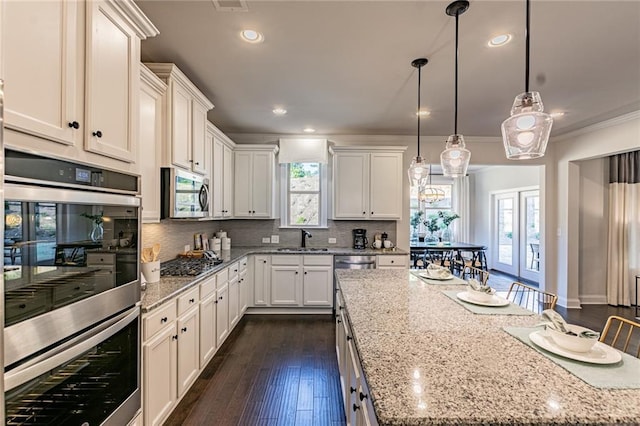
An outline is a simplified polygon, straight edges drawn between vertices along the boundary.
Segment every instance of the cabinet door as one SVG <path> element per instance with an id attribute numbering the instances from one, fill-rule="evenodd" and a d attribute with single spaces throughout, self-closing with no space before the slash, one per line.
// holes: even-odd
<path id="1" fill-rule="evenodd" d="M 223 205 L 224 197 L 224 190 L 225 184 L 224 179 L 225 175 L 224 170 L 224 153 L 225 147 L 223 143 L 214 136 L 213 139 L 213 167 L 211 172 L 212 176 L 212 181 L 210 184 L 212 195 L 211 209 L 213 216 L 217 218 L 220 218 L 224 216 L 224 209 Z"/>
<path id="2" fill-rule="evenodd" d="M 205 152 L 207 117 L 207 109 L 199 103 L 194 101 L 192 105 L 192 156 L 191 160 L 192 164 L 192 170 L 197 173 L 200 173 L 206 176 L 208 172 L 206 165 Z"/>
<path id="3" fill-rule="evenodd" d="M 144 344 L 143 355 L 144 375 L 144 416 L 146 425 L 161 425 L 166 417 L 170 414 L 177 398 L 177 337 L 174 322 L 172 325 L 167 327 L 153 338 Z"/>
<path id="4" fill-rule="evenodd" d="M 181 397 L 197 377 L 199 372 L 200 359 L 199 346 L 199 309 L 195 308 L 186 313 L 177 319 L 178 335 L 178 354 L 177 358 L 178 362 L 178 397 Z"/>
<path id="5" fill-rule="evenodd" d="M 270 218 L 272 214 L 272 200 L 273 162 L 273 155 L 269 152 L 255 152 L 253 155 L 251 171 L 253 173 L 251 181 L 251 210 L 253 218 Z"/>
<path id="6" fill-rule="evenodd" d="M 235 152 L 234 176 L 234 185 L 235 189 L 234 196 L 234 216 L 237 218 L 252 217 L 252 179 L 253 175 L 252 166 L 252 154 L 248 152 Z"/>
<path id="7" fill-rule="evenodd" d="M 216 322 L 216 310 L 217 304 L 215 303 L 217 299 L 215 291 L 211 296 L 200 302 L 200 369 L 204 368 L 214 355 L 217 347 Z"/>
<path id="8" fill-rule="evenodd" d="M 223 148 L 223 174 L 224 172 L 223 181 L 223 217 L 234 217 L 234 172 L 233 151 L 226 144 Z"/>
<path id="9" fill-rule="evenodd" d="M 370 175 L 370 190 L 369 213 L 371 219 L 400 219 L 402 214 L 402 184 L 403 174 L 402 153 L 372 153 L 370 156 L 371 177 Z"/>
<path id="10" fill-rule="evenodd" d="M 95 0 L 87 2 L 87 55 L 85 77 L 85 97 L 86 125 L 84 129 L 86 150 L 131 163 L 137 162 L 137 139 L 139 71 L 139 39 L 127 22 L 108 1 Z"/>
<path id="11" fill-rule="evenodd" d="M 160 152 L 162 140 L 162 90 L 166 87 L 163 82 L 148 70 L 143 70 L 140 90 L 139 151 L 142 198 L 142 223 L 158 223 L 160 219 Z"/>
<path id="12" fill-rule="evenodd" d="M 349 401 L 345 408 L 348 425 L 359 425 L 357 420 L 361 406 L 361 402 L 358 397 L 358 391 L 361 379 L 359 371 L 359 364 L 352 338 L 347 344 L 347 358 L 349 377 L 347 389 L 348 397 L 345 399 Z"/>
<path id="13" fill-rule="evenodd" d="M 171 155 L 172 164 L 182 167 L 187 170 L 191 170 L 191 134 L 192 130 L 191 125 L 191 111 L 192 103 L 191 96 L 188 91 L 177 82 L 173 81 L 171 85 L 172 89 L 171 116 L 172 116 L 171 129 L 172 136 Z"/>
<path id="14" fill-rule="evenodd" d="M 333 283 L 333 268 L 324 266 L 305 266 L 303 274 L 303 306 L 323 306 L 332 307 Z"/>
<path id="15" fill-rule="evenodd" d="M 362 219 L 368 217 L 368 187 L 369 171 L 368 154 L 364 153 L 337 153 L 334 158 L 334 218 L 339 219 Z"/>
<path id="16" fill-rule="evenodd" d="M 4 110 L 6 127 L 69 145 L 81 145 L 84 127 L 83 108 L 84 90 L 83 85 L 84 31 L 82 3 L 74 1 L 31 2 L 27 1 L 3 1 L 2 20 L 0 27 L 0 38 L 3 50 L 1 59 L 5 82 L 5 101 Z M 74 122 L 78 123 L 78 130 L 68 125 Z"/>
<path id="17" fill-rule="evenodd" d="M 248 306 L 249 302 L 249 297 L 251 282 L 246 278 L 249 276 L 246 269 L 240 271 L 239 278 L 239 294 L 240 316 L 241 318 Z"/>
<path id="18" fill-rule="evenodd" d="M 236 325 L 239 319 L 240 305 L 240 289 L 239 278 L 240 277 L 236 276 L 229 281 L 229 323 L 230 331 Z"/>
<path id="19" fill-rule="evenodd" d="M 253 258 L 254 282 L 254 295 L 253 302 L 254 306 L 268 306 L 270 298 L 269 292 L 270 290 L 270 276 L 271 278 L 270 256 L 266 255 L 257 255 Z"/>
<path id="20" fill-rule="evenodd" d="M 271 306 L 300 306 L 300 287 L 299 283 L 300 279 L 300 268 L 297 266 L 271 266 Z"/>
<path id="21" fill-rule="evenodd" d="M 228 314 L 229 310 L 229 289 L 228 285 L 225 285 L 217 291 L 217 309 L 216 316 L 217 320 L 216 322 L 217 346 L 220 347 L 229 333 L 229 318 Z"/>

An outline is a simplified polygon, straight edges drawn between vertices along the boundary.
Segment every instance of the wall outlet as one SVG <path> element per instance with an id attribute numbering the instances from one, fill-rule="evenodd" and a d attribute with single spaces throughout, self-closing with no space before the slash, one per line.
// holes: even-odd
<path id="1" fill-rule="evenodd" d="M 191 246 L 188 244 L 184 246 L 184 253 L 189 253 L 187 252 L 191 251 Z"/>
<path id="2" fill-rule="evenodd" d="M 328 243 L 331 244 L 336 244 L 337 241 L 336 238 L 334 238 L 330 237 L 329 239 L 328 237 Z"/>
<path id="3" fill-rule="evenodd" d="M 262 243 L 263 243 L 267 244 L 271 242 L 271 241 L 270 237 L 263 237 L 262 239 Z"/>
<path id="4" fill-rule="evenodd" d="M 279 235 L 272 235 L 271 238 L 271 243 L 275 244 L 279 243 Z"/>

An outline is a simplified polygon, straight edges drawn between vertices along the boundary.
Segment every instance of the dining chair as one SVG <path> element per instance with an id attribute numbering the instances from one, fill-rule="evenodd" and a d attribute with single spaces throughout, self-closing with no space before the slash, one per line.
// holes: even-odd
<path id="1" fill-rule="evenodd" d="M 484 285 L 486 285 L 489 278 L 489 272 L 485 270 L 471 266 L 467 265 L 464 270 L 462 277 L 464 279 L 469 279 L 474 278 L 480 282 Z"/>
<path id="2" fill-rule="evenodd" d="M 533 270 L 539 270 L 540 255 L 539 250 L 539 244 L 537 243 L 530 243 L 530 247 L 532 252 L 532 255 L 530 269 Z"/>
<path id="3" fill-rule="evenodd" d="M 511 285 L 507 294 L 507 299 L 518 305 L 534 312 L 539 313 L 546 309 L 553 309 L 557 302 L 557 296 L 554 294 L 546 292 L 534 287 L 518 282 L 513 282 Z"/>
<path id="4" fill-rule="evenodd" d="M 603 331 L 600 336 L 599 341 L 622 351 L 633 355 L 638 358 L 640 358 L 640 323 L 635 322 L 619 316 L 610 316 L 607 320 Z M 637 347 L 635 351 L 632 348 Z M 635 336 L 633 332 L 637 332 Z M 618 340 L 622 337 L 619 343 Z"/>

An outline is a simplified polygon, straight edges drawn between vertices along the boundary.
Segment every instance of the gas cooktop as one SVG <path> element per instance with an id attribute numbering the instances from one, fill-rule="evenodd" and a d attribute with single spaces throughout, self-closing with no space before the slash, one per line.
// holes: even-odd
<path id="1" fill-rule="evenodd" d="M 192 258 L 178 258 L 161 264 L 160 276 L 198 276 L 207 272 L 211 269 L 223 262 L 221 259 L 210 259 L 200 258 L 196 259 Z"/>

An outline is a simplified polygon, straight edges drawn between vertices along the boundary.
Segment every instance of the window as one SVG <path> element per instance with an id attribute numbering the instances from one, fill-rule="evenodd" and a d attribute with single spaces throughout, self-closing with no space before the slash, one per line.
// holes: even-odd
<path id="1" fill-rule="evenodd" d="M 282 165 L 282 200 L 284 200 L 281 221 L 281 227 L 326 227 L 326 168 L 323 164 L 315 162 L 313 163 L 290 163 Z"/>
<path id="2" fill-rule="evenodd" d="M 453 184 L 432 184 L 431 186 L 444 192 L 444 198 L 434 203 L 420 202 L 418 199 L 418 192 L 417 187 L 411 187 L 410 198 L 410 235 L 412 240 L 428 237 L 432 239 L 437 238 L 435 234 L 442 230 L 434 228 L 437 225 L 441 225 L 437 219 L 439 212 L 443 212 L 452 213 L 452 194 Z M 432 230 L 423 224 L 424 222 L 431 220 L 434 224 Z"/>

